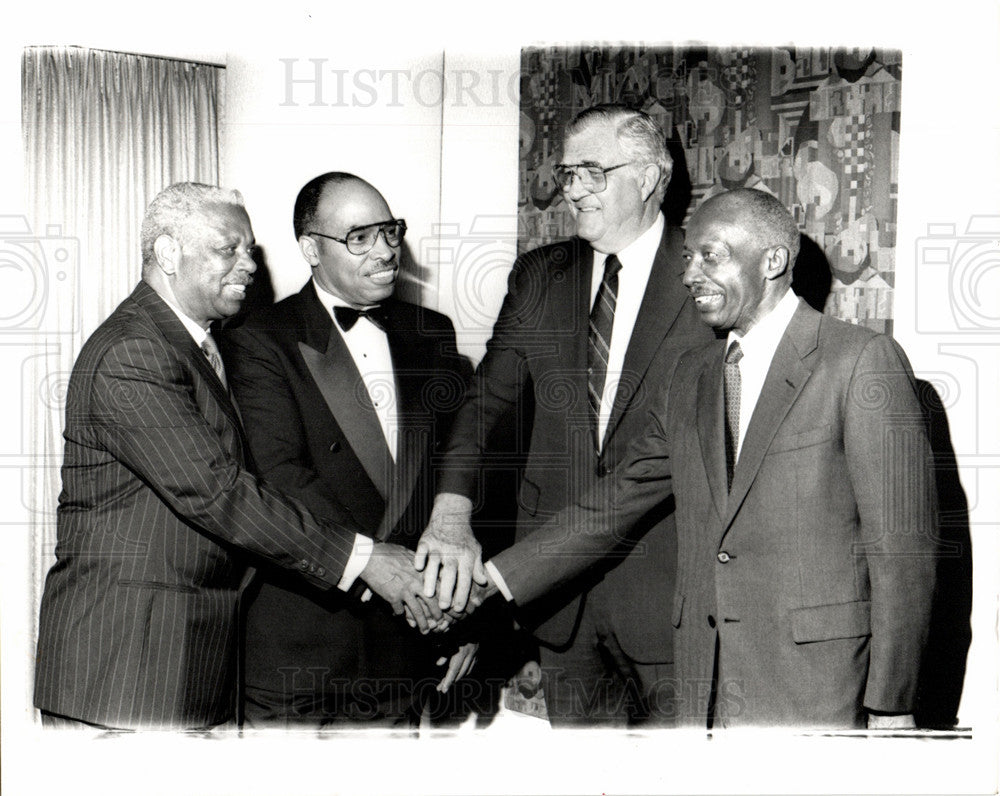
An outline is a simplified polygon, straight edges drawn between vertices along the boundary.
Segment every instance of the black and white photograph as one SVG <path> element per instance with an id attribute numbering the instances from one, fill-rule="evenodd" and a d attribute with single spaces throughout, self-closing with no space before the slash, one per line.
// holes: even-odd
<path id="1" fill-rule="evenodd" d="M 233 7 L 185 2 L 165 7 L 47 3 L 16 9 L 0 37 L 4 204 L 0 209 L 0 350 L 8 382 L 0 470 L 4 533 L 0 595 L 0 755 L 9 793 L 194 794 L 822 794 L 997 793 L 1000 788 L 1000 643 L 998 347 L 1000 301 L 1000 110 L 989 80 L 1000 71 L 1000 6 L 968 0 L 935 10 L 878 3 L 652 6 L 648 3 L 472 6 L 447 3 Z"/>

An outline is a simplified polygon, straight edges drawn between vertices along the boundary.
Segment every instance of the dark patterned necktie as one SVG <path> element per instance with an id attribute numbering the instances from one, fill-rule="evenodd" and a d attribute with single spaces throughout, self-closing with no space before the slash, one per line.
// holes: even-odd
<path id="1" fill-rule="evenodd" d="M 727 489 L 731 488 L 736 460 L 736 455 L 738 447 L 741 385 L 741 377 L 739 363 L 743 356 L 743 352 L 738 341 L 733 340 L 725 356 L 724 379 L 725 412 L 726 416 L 725 445 L 727 476 Z"/>
<path id="2" fill-rule="evenodd" d="M 600 447 L 598 436 L 601 401 L 607 375 L 609 348 L 612 332 L 618 289 L 618 274 L 622 266 L 616 255 L 612 254 L 607 257 L 604 266 L 604 274 L 589 318 L 588 351 L 588 395 L 593 423 L 595 444 Z"/>
<path id="3" fill-rule="evenodd" d="M 228 388 L 227 380 L 223 363 L 219 349 L 211 334 L 208 334 L 206 338 L 201 345 L 201 349 L 209 361 L 213 369 L 219 378 L 224 387 Z"/>
<path id="4" fill-rule="evenodd" d="M 357 322 L 359 318 L 364 317 L 384 332 L 387 328 L 387 314 L 384 308 L 377 306 L 360 310 L 345 306 L 334 306 L 334 314 L 338 324 L 344 332 L 349 331 Z"/>

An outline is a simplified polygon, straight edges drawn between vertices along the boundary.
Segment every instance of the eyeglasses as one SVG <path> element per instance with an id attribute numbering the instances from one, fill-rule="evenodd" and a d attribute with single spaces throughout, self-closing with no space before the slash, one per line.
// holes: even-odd
<path id="1" fill-rule="evenodd" d="M 586 163 L 580 164 L 559 164 L 553 167 L 553 175 L 556 182 L 563 191 L 569 190 L 573 182 L 574 177 L 579 179 L 583 188 L 593 193 L 599 193 L 605 190 L 607 186 L 607 173 L 633 163 L 631 161 L 606 168 L 601 167 L 595 164 Z"/>
<path id="2" fill-rule="evenodd" d="M 407 229 L 405 219 L 392 219 L 387 221 L 356 227 L 349 230 L 344 238 L 337 237 L 317 232 L 307 232 L 306 235 L 314 235 L 333 240 L 345 245 L 349 253 L 356 255 L 367 254 L 375 245 L 379 234 L 382 234 L 387 244 L 391 247 L 396 247 L 400 245 Z"/>

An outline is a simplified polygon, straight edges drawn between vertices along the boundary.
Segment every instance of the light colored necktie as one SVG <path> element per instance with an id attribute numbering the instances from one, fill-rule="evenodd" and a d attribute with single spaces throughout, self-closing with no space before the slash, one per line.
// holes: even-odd
<path id="1" fill-rule="evenodd" d="M 609 346 L 611 338 L 618 291 L 618 273 L 622 266 L 616 255 L 612 254 L 607 257 L 604 266 L 604 274 L 589 318 L 588 353 L 588 395 L 594 430 L 595 444 L 600 447 L 598 432 L 600 425 L 600 410 L 607 372 L 609 355 Z"/>
<path id="2" fill-rule="evenodd" d="M 228 384 L 223 363 L 219 349 L 210 332 L 201 345 L 201 349 L 209 361 L 211 365 L 224 387 L 228 390 Z"/>
<path id="3" fill-rule="evenodd" d="M 727 489 L 731 488 L 737 455 L 739 436 L 740 399 L 741 387 L 741 377 L 739 363 L 743 356 L 743 352 L 738 341 L 733 340 L 725 356 L 724 381 L 725 412 L 726 416 L 725 445 L 727 476 Z"/>

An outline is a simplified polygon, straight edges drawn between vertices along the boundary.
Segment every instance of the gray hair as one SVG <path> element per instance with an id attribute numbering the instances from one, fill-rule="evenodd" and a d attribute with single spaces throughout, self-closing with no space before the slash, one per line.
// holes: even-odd
<path id="1" fill-rule="evenodd" d="M 202 215 L 209 206 L 222 204 L 244 206 L 243 197 L 238 191 L 223 189 L 216 186 L 191 182 L 174 183 L 162 190 L 152 201 L 146 211 L 141 228 L 141 248 L 143 272 L 155 264 L 154 242 L 162 235 L 168 235 L 179 240 L 183 238 L 187 227 L 197 216 Z"/>
<path id="2" fill-rule="evenodd" d="M 578 114 L 566 127 L 564 134 L 567 138 L 586 129 L 595 123 L 604 122 L 614 124 L 618 141 L 626 157 L 641 165 L 654 164 L 660 168 L 660 177 L 655 191 L 661 200 L 666 191 L 673 168 L 673 161 L 667 149 L 665 133 L 654 119 L 643 111 L 635 110 L 623 105 L 611 104 L 602 104 L 587 109 Z"/>

